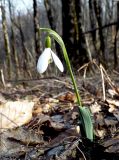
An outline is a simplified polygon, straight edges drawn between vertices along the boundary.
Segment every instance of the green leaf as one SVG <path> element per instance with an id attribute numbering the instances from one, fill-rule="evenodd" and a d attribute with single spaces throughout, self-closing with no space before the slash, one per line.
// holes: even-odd
<path id="1" fill-rule="evenodd" d="M 86 137 L 92 141 L 93 141 L 93 135 L 94 135 L 93 131 L 93 127 L 92 118 L 91 119 L 92 116 L 90 111 L 89 108 L 85 107 L 79 107 L 80 116 L 79 114 L 80 117 L 81 115 L 81 120 L 85 134 L 86 134 Z"/>

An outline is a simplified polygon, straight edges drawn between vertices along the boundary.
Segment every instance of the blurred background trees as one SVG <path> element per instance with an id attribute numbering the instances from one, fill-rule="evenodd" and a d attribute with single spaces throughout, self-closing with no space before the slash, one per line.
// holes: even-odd
<path id="1" fill-rule="evenodd" d="M 25 1 L 24 0 L 20 0 L 19 3 L 15 0 L 0 0 L 0 37 L 0 65 L 1 73 L 4 75 L 5 79 L 17 80 L 20 79 L 31 79 L 37 77 L 36 66 L 37 60 L 44 48 L 44 42 L 45 34 L 39 32 L 39 27 L 49 27 L 59 33 L 62 37 L 64 41 L 73 67 L 76 72 L 82 65 L 83 65 L 95 59 L 99 65 L 101 63 L 105 68 L 110 69 L 116 69 L 118 72 L 118 60 L 119 54 L 118 50 L 119 46 L 119 38 L 118 34 L 119 26 L 119 0 L 54 0 L 28 0 L 28 5 L 22 4 L 26 7 L 25 11 L 16 9 L 16 1 L 18 4 Z M 53 42 L 53 50 L 57 52 L 58 56 L 63 59 L 61 51 L 59 45 L 55 42 Z M 29 7 L 29 3 L 33 5 Z"/>

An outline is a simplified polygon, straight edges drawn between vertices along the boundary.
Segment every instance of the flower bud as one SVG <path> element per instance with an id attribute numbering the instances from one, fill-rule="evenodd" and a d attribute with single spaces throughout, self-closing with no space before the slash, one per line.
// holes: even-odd
<path id="1" fill-rule="evenodd" d="M 45 40 L 45 48 L 51 48 L 51 39 L 48 35 Z"/>

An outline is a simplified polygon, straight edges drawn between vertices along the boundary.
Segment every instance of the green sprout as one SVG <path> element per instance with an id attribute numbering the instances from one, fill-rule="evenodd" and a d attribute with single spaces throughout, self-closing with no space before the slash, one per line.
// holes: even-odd
<path id="1" fill-rule="evenodd" d="M 82 136 L 87 138 L 92 141 L 93 141 L 93 127 L 91 115 L 89 108 L 82 106 L 81 99 L 80 95 L 79 94 L 78 88 L 74 77 L 70 63 L 70 62 L 65 45 L 61 37 L 54 31 L 48 28 L 40 28 L 41 31 L 46 32 L 48 33 L 48 37 L 46 39 L 46 47 L 42 54 L 41 55 L 38 60 L 37 67 L 38 72 L 41 73 L 45 72 L 48 66 L 50 58 L 53 62 L 54 60 L 55 65 L 58 67 L 61 72 L 63 72 L 64 69 L 61 61 L 60 60 L 51 49 L 51 41 L 50 36 L 54 38 L 60 46 L 62 50 L 63 54 L 67 67 L 68 71 L 69 71 L 70 75 L 74 88 L 74 89 L 77 99 L 78 106 L 79 110 L 79 114 L 81 122 L 81 132 Z"/>

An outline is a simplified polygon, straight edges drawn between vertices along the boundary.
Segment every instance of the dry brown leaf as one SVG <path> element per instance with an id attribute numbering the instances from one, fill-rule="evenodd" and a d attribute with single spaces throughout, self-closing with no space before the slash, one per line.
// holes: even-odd
<path id="1" fill-rule="evenodd" d="M 100 97 L 101 95 L 101 94 L 100 90 L 96 88 L 96 86 L 88 82 L 84 82 L 83 85 L 84 89 L 90 93 L 91 94 L 95 96 Z"/>
<path id="2" fill-rule="evenodd" d="M 102 139 L 103 139 L 106 133 L 107 132 L 103 129 L 99 130 L 100 129 L 96 129 L 95 133 L 96 135 L 97 136 L 101 138 Z"/>
<path id="3" fill-rule="evenodd" d="M 51 141 L 47 146 L 48 148 L 53 147 L 60 145 L 60 144 L 65 142 L 66 141 L 72 142 L 70 141 L 74 139 L 75 139 L 75 138 L 80 136 L 79 132 L 78 134 L 76 128 L 69 128 L 71 129 L 67 129 L 65 132 L 61 132 L 57 137 L 52 140 Z"/>
<path id="4" fill-rule="evenodd" d="M 119 144 L 118 146 L 119 142 L 119 135 L 114 136 L 112 139 L 112 137 L 107 140 L 107 138 L 103 143 L 104 147 L 105 147 L 107 152 L 111 152 L 116 153 L 118 152 L 119 154 Z"/>
<path id="5" fill-rule="evenodd" d="M 109 105 L 109 112 L 113 113 L 116 109 L 116 107 L 114 105 L 110 104 Z"/>
<path id="6" fill-rule="evenodd" d="M 119 106 L 119 100 L 113 100 L 108 98 L 107 100 L 106 98 L 107 103 L 110 104 L 114 105 L 115 106 Z"/>
<path id="7" fill-rule="evenodd" d="M 108 92 L 112 97 L 117 96 L 118 96 L 118 93 L 113 89 L 108 89 Z"/>
<path id="8" fill-rule="evenodd" d="M 0 130 L 3 131 L 5 129 L 13 128 L 23 125 L 27 123 L 31 120 L 32 116 L 32 111 L 34 104 L 34 102 L 22 101 L 16 101 L 14 102 L 10 101 L 0 105 Z"/>
<path id="9" fill-rule="evenodd" d="M 94 115 L 94 113 L 99 113 L 101 110 L 101 106 L 96 102 L 90 106 L 91 111 Z"/>
<path id="10" fill-rule="evenodd" d="M 65 101 L 76 102 L 77 98 L 76 100 L 76 95 L 75 94 L 71 92 L 67 92 L 66 94 L 61 95 L 58 97 L 57 98 L 61 101 Z"/>
<path id="11" fill-rule="evenodd" d="M 43 107 L 43 113 L 48 113 L 52 107 L 51 108 L 51 104 L 45 104 Z"/>
<path id="12" fill-rule="evenodd" d="M 113 117 L 109 117 L 109 116 L 105 118 L 104 119 L 105 124 L 109 127 L 109 126 L 112 127 L 110 126 L 114 126 L 119 122 Z"/>
<path id="13" fill-rule="evenodd" d="M 113 114 L 117 119 L 119 122 L 119 100 L 113 100 L 107 99 L 107 101 L 109 104 L 109 112 L 113 113 Z"/>

